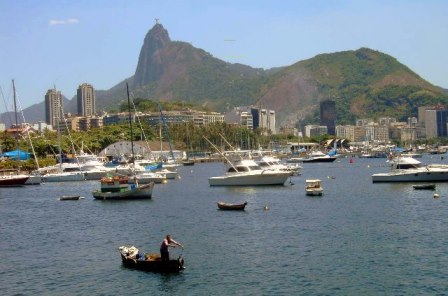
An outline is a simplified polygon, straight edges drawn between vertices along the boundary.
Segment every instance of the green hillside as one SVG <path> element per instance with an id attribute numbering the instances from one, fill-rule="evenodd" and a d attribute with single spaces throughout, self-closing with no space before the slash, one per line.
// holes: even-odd
<path id="1" fill-rule="evenodd" d="M 390 116 L 404 119 L 410 116 L 417 116 L 417 106 L 432 105 L 439 102 L 448 103 L 448 97 L 445 91 L 428 83 L 394 58 L 383 53 L 366 48 L 362 48 L 358 50 L 319 55 L 311 59 L 297 63 L 272 76 L 263 87 L 266 93 L 259 103 L 278 110 L 280 118 L 290 118 L 298 113 L 302 113 L 300 119 L 305 122 L 318 122 L 319 100 L 335 99 L 338 113 L 338 124 L 353 124 L 355 119 L 365 117 L 376 118 L 382 116 Z M 282 98 L 276 100 L 275 107 L 272 103 L 275 97 Z"/>
<path id="2" fill-rule="evenodd" d="M 277 114 L 277 126 L 285 123 L 294 124 L 298 121 L 305 123 L 318 123 L 319 102 L 328 99 L 335 99 L 338 112 L 338 124 L 353 124 L 356 118 L 390 116 L 402 119 L 417 115 L 417 106 L 448 103 L 448 96 L 446 91 L 430 84 L 392 57 L 386 54 L 366 48 L 356 50 L 325 54 L 282 68 L 275 68 L 270 70 L 256 69 L 245 65 L 228 63 L 213 57 L 210 53 L 194 47 L 189 43 L 170 40 L 168 33 L 159 23 L 148 32 L 141 50 L 135 75 L 127 79 L 134 97 L 151 99 L 155 101 L 172 101 L 190 103 L 203 106 L 211 110 L 224 111 L 230 107 L 244 105 L 255 105 L 275 110 Z M 98 92 L 98 110 L 117 110 L 120 103 L 126 100 L 124 80 L 108 91 Z"/>

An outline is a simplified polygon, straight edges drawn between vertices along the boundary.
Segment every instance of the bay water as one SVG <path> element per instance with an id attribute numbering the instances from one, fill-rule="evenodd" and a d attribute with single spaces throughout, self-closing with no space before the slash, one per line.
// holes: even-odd
<path id="1" fill-rule="evenodd" d="M 371 174 L 390 170 L 383 159 L 354 159 L 353 164 L 343 157 L 332 163 L 303 164 L 302 176 L 293 177 L 283 186 L 247 187 L 209 187 L 207 177 L 221 175 L 224 171 L 223 163 L 204 163 L 178 168 L 179 179 L 155 185 L 152 200 L 122 201 L 96 201 L 90 193 L 100 185 L 98 181 L 52 183 L 14 188 L 0 188 L 0 288 L 2 295 L 283 295 L 444 295 L 448 293 L 448 183 L 437 183 L 436 191 L 414 190 L 411 183 L 390 184 L 386 183 L 372 184 Z M 184 256 L 186 268 L 182 273 L 168 275 L 138 271 L 122 267 L 118 246 L 135 245 L 141 252 L 156 253 L 166 233 L 183 244 L 185 249 L 171 249 L 171 257 Z M 305 196 L 305 179 L 319 178 L 323 181 L 324 193 L 322 197 Z M 217 209 L 217 201 L 236 203 L 249 202 L 244 212 L 221 211 Z M 77 201 L 58 201 L 61 195 L 82 195 L 85 199 Z M 420 161 L 443 163 L 440 157 L 427 155 Z M 436 192 L 441 198 L 433 198 Z"/>

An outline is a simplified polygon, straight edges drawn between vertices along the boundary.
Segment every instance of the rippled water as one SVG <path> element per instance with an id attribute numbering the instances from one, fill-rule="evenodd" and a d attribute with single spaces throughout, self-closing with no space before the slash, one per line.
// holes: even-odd
<path id="1" fill-rule="evenodd" d="M 0 188 L 0 284 L 2 295 L 200 295 L 384 295 L 447 294 L 448 262 L 448 183 L 436 184 L 440 199 L 433 199 L 434 191 L 415 191 L 410 184 L 371 184 L 371 174 L 387 170 L 383 159 L 356 159 L 351 165 L 346 158 L 331 164 L 305 164 L 302 176 L 292 178 L 293 185 L 270 187 L 248 187 L 232 188 L 208 186 L 207 177 L 222 174 L 222 164 L 214 163 L 179 168 L 181 178 L 155 187 L 153 200 L 111 202 L 94 200 L 89 193 L 98 186 L 98 182 L 66 183 L 54 183 L 18 188 Z M 183 253 L 187 268 L 182 274 L 168 275 L 155 274 L 123 268 L 117 248 L 122 245 L 135 245 L 143 252 L 157 252 L 163 237 L 169 233 L 186 247 Z M 306 197 L 304 191 L 305 178 L 322 178 L 324 189 L 324 197 Z M 227 212 L 217 210 L 217 200 L 232 202 L 249 201 L 245 212 Z M 78 201 L 58 201 L 60 195 L 82 194 L 86 199 Z M 179 250 L 175 249 L 170 255 L 177 257 Z M 269 211 L 262 210 L 267 204 Z"/>

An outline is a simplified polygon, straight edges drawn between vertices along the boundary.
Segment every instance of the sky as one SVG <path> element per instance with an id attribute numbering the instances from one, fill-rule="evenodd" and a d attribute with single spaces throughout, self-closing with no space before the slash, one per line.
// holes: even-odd
<path id="1" fill-rule="evenodd" d="M 47 90 L 55 87 L 70 99 L 76 95 L 77 87 L 83 83 L 90 83 L 98 90 L 106 90 L 134 74 L 145 35 L 154 26 L 156 17 L 170 35 L 171 40 L 184 41 L 204 50 L 216 57 L 231 63 L 240 63 L 259 68 L 286 66 L 321 54 L 356 49 L 367 47 L 391 55 L 429 82 L 448 89 L 448 0 L 279 0 L 265 1 L 261 0 L 191 1 L 173 0 L 169 1 L 137 0 L 0 0 L 0 86 L 1 94 L 0 113 L 12 110 L 12 80 L 14 78 L 19 107 L 23 109 L 43 101 Z"/>

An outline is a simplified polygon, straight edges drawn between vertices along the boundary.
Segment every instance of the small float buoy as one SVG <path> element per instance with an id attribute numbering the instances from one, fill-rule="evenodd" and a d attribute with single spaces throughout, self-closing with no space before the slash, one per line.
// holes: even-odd
<path id="1" fill-rule="evenodd" d="M 370 168 L 370 165 L 367 165 L 367 168 Z"/>
<path id="2" fill-rule="evenodd" d="M 193 170 L 191 170 L 190 173 L 193 173 Z"/>
<path id="3" fill-rule="evenodd" d="M 266 204 L 263 209 L 265 211 L 269 210 L 269 208 Z"/>
<path id="4" fill-rule="evenodd" d="M 166 184 L 168 182 L 165 178 L 163 181 L 162 179 L 162 184 Z"/>
<path id="5" fill-rule="evenodd" d="M 439 198 L 441 196 L 437 193 L 435 193 L 433 197 L 435 198 Z"/>

